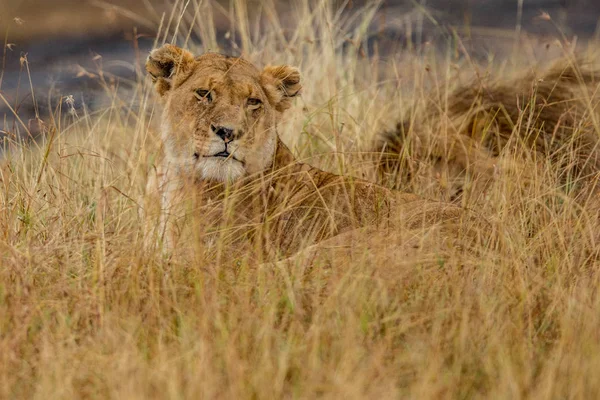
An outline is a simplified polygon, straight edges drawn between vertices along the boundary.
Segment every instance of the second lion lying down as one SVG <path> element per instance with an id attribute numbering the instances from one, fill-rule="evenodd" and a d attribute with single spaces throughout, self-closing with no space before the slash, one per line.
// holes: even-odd
<path id="1" fill-rule="evenodd" d="M 163 108 L 161 129 L 164 155 L 155 178 L 149 182 L 149 193 L 159 194 L 161 199 L 161 232 L 168 247 L 177 246 L 183 232 L 187 230 L 191 236 L 202 236 L 202 243 L 218 242 L 243 253 L 249 245 L 275 257 L 290 255 L 307 246 L 357 228 L 374 227 L 381 229 L 418 229 L 435 226 L 452 229 L 454 238 L 466 214 L 457 206 L 425 200 L 415 195 L 391 191 L 379 185 L 362 180 L 335 175 L 298 162 L 278 137 L 277 124 L 281 116 L 301 90 L 299 71 L 291 66 L 269 66 L 261 71 L 246 60 L 210 53 L 195 57 L 188 51 L 172 45 L 165 45 L 151 52 L 146 65 Z"/>

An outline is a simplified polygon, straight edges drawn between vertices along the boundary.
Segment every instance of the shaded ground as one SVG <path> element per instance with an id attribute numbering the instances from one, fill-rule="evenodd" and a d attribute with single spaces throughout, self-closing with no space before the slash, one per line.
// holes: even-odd
<path id="1" fill-rule="evenodd" d="M 97 70 L 101 67 L 109 81 L 126 86 L 127 80 L 135 79 L 141 61 L 153 44 L 156 30 L 164 13 L 167 19 L 172 8 L 167 2 L 155 0 L 95 1 L 60 0 L 51 2 L 3 0 L 0 4 L 0 26 L 5 26 L 3 34 L 7 43 L 0 82 L 1 94 L 34 134 L 36 109 L 43 120 L 48 111 L 49 99 L 55 98 L 54 107 L 61 96 L 74 95 L 76 107 L 86 106 L 92 110 L 109 100 L 101 94 Z M 469 51 L 486 53 L 492 48 L 500 51 L 503 45 L 514 43 L 515 31 L 520 30 L 521 34 L 535 34 L 543 40 L 551 40 L 564 34 L 569 39 L 576 35 L 580 40 L 590 38 L 595 34 L 600 14 L 600 3 L 590 0 L 524 0 L 519 11 L 519 1 L 483 0 L 421 0 L 420 6 L 409 0 L 388 0 L 383 3 L 374 27 L 383 45 L 379 47 L 385 52 L 394 52 L 400 48 L 417 48 L 423 42 L 439 39 L 456 27 L 470 45 Z M 5 134 L 15 133 L 19 124 L 5 101 L 0 101 L 0 131 Z M 225 3 L 220 14 L 215 15 L 215 23 L 222 39 L 228 27 L 227 11 L 229 6 Z M 277 2 L 284 20 L 290 8 L 285 2 Z M 353 1 L 347 4 L 347 10 L 357 9 L 367 2 Z M 260 9 L 260 2 L 248 1 L 249 12 Z M 35 91 L 37 107 L 30 95 L 29 75 Z M 547 11 L 551 21 L 538 17 Z M 23 62 L 28 62 L 30 76 Z"/>

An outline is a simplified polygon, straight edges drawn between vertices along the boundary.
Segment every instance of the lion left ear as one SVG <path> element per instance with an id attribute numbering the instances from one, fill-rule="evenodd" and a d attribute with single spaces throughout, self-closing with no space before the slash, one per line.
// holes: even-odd
<path id="1" fill-rule="evenodd" d="M 301 89 L 300 78 L 300 73 L 298 69 L 291 66 L 284 65 L 282 66 L 268 66 L 263 70 L 261 78 L 263 85 L 265 88 L 270 101 L 278 111 L 282 112 L 291 107 L 291 98 L 295 97 L 300 94 Z"/>

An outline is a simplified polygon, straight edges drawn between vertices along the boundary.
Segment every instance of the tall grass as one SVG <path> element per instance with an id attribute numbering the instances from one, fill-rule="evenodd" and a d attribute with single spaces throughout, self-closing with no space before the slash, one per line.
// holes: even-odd
<path id="1" fill-rule="evenodd" d="M 482 215 L 505 236 L 499 248 L 481 248 L 478 257 L 430 240 L 426 231 L 411 239 L 423 244 L 406 253 L 394 245 L 406 239 L 406 231 L 391 237 L 375 233 L 346 247 L 347 237 L 332 242 L 317 256 L 302 254 L 285 262 L 222 264 L 199 251 L 179 252 L 168 258 L 157 248 L 144 246 L 144 223 L 139 209 L 144 205 L 145 183 L 159 154 L 157 112 L 148 82 L 140 75 L 126 94 L 105 83 L 111 106 L 91 113 L 83 107 L 69 114 L 65 98 L 56 99 L 38 142 L 32 143 L 13 137 L 4 139 L 5 157 L 0 168 L 0 398 L 364 398 L 596 398 L 600 393 L 600 296 L 600 208 L 597 194 L 576 200 L 562 189 L 555 166 L 545 159 L 527 159 L 510 152 L 498 160 L 498 171 L 483 193 L 463 199 L 463 205 Z M 218 50 L 221 42 L 212 17 L 226 17 L 231 50 L 257 63 L 287 63 L 299 66 L 303 74 L 303 94 L 278 129 L 281 137 L 300 158 L 331 171 L 374 178 L 372 157 L 362 153 L 381 130 L 389 128 L 411 109 L 420 118 L 419 108 L 433 93 L 444 101 L 455 86 L 478 74 L 455 48 L 441 54 L 432 47 L 378 58 L 367 35 L 378 10 L 375 6 L 343 14 L 329 2 L 297 1 L 281 17 L 271 1 L 249 11 L 245 1 L 232 1 L 228 9 L 210 1 L 179 1 L 161 21 L 157 44 L 174 41 L 195 51 Z M 443 171 L 426 177 L 410 189 L 432 198 L 446 199 Z M 514 74 L 505 63 L 486 66 L 503 80 Z M 597 99 L 591 92 L 586 104 L 594 112 Z"/>

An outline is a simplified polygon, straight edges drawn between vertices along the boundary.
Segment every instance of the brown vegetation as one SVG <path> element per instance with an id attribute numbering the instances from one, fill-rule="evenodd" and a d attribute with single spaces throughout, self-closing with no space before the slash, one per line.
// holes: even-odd
<path id="1" fill-rule="evenodd" d="M 141 218 L 146 183 L 158 159 L 159 126 L 150 80 L 139 79 L 128 97 L 105 85 L 113 103 L 97 113 L 59 111 L 72 106 L 62 101 L 51 104 L 56 113 L 45 122 L 40 142 L 23 143 L 18 135 L 6 137 L 0 180 L 0 398 L 498 398 L 598 398 L 600 391 L 597 372 L 600 368 L 600 198 L 581 186 L 570 188 L 568 173 L 587 175 L 589 165 L 583 162 L 586 141 L 598 136 L 595 87 L 577 65 L 559 93 L 570 106 L 549 115 L 562 144 L 521 140 L 537 132 L 551 132 L 536 116 L 554 102 L 544 83 L 528 78 L 516 89 L 514 83 L 533 63 L 511 58 L 510 68 L 497 62 L 476 66 L 453 52 L 443 59 L 431 46 L 418 55 L 408 52 L 384 60 L 362 57 L 361 50 L 369 46 L 366 34 L 374 9 L 367 8 L 349 16 L 334 11 L 328 2 L 299 1 L 294 22 L 283 26 L 266 5 L 266 30 L 253 31 L 243 1 L 233 1 L 230 14 L 243 56 L 257 66 L 264 62 L 297 65 L 303 74 L 303 92 L 278 126 L 279 136 L 298 160 L 344 176 L 371 174 L 373 155 L 362 153 L 385 127 L 403 117 L 414 123 L 405 133 L 415 138 L 414 146 L 402 146 L 411 180 L 394 179 L 389 183 L 437 202 L 451 198 L 449 165 L 456 165 L 462 188 L 461 207 L 483 216 L 489 225 L 481 226 L 466 218 L 457 221 L 459 231 L 476 233 L 478 240 L 462 243 L 436 225 L 407 227 L 401 230 L 366 229 L 344 232 L 281 261 L 256 260 L 250 252 L 231 258 L 223 245 L 207 249 L 201 239 L 167 257 L 158 246 L 144 246 L 146 225 L 158 230 L 159 222 Z M 204 24 L 181 24 L 173 41 L 193 49 L 188 29 L 196 29 L 204 44 L 216 37 Z M 455 164 L 437 147 L 447 137 L 466 142 L 464 164 Z M 473 111 L 456 116 L 447 112 L 455 98 L 474 104 Z M 483 77 L 459 98 L 452 94 L 474 76 Z M 490 99 L 500 86 L 521 94 Z M 502 117 L 495 99 L 502 99 L 510 113 Z M 473 152 L 481 153 L 485 169 L 478 169 Z M 162 28 L 176 32 L 176 17 Z M 460 134 L 469 123 L 475 135 Z M 515 135 L 499 127 L 513 124 Z M 214 234 L 197 230 L 199 237 Z M 484 70 L 495 76 L 489 82 Z M 485 240 L 494 233 L 499 240 Z"/>

